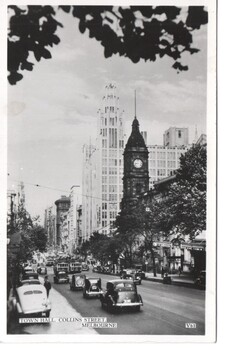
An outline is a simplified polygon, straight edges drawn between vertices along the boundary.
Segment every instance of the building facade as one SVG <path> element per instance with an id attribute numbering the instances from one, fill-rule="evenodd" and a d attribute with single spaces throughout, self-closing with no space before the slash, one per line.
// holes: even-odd
<path id="1" fill-rule="evenodd" d="M 51 249 L 55 249 L 56 243 L 56 217 L 55 212 L 53 206 L 49 206 L 45 211 L 44 218 L 44 229 L 45 229 L 47 233 L 47 237 L 48 247 Z"/>
<path id="2" fill-rule="evenodd" d="M 56 248 L 60 248 L 61 250 L 62 240 L 62 214 L 64 214 L 67 212 L 68 212 L 70 205 L 70 198 L 65 196 L 61 196 L 61 198 L 55 201 L 56 209 Z"/>
<path id="3" fill-rule="evenodd" d="M 132 124 L 132 131 L 130 136 L 127 142 L 124 152 L 124 165 L 123 188 L 123 197 L 121 205 L 121 209 L 125 210 L 124 209 L 133 205 L 134 201 L 143 193 L 149 190 L 149 183 L 148 160 L 148 150 L 142 135 L 139 130 L 139 123 L 136 117 L 135 117 Z"/>
<path id="4" fill-rule="evenodd" d="M 68 250 L 71 255 L 73 252 L 77 247 L 79 238 L 79 234 L 77 225 L 78 215 L 78 209 L 81 204 L 82 199 L 81 198 L 81 190 L 80 186 L 75 185 L 71 187 L 69 199 L 70 199 L 70 206 L 68 212 L 69 217 L 69 221 L 68 230 L 69 230 L 68 235 Z"/>
<path id="5" fill-rule="evenodd" d="M 96 142 L 94 146 L 89 145 L 85 145 L 83 149 L 84 160 L 83 167 L 83 208 L 82 231 L 82 237 L 83 241 L 89 239 L 91 234 L 96 230 L 105 234 L 110 232 L 116 216 L 119 211 L 123 190 L 123 185 L 122 181 L 123 175 L 123 163 L 124 137 L 124 112 L 120 110 L 118 93 L 115 85 L 110 84 L 105 87 L 105 93 L 103 97 L 101 107 L 98 111 L 97 118 L 98 122 Z"/>
<path id="6" fill-rule="evenodd" d="M 155 182 L 165 178 L 173 174 L 176 169 L 180 167 L 180 158 L 182 154 L 185 154 L 190 147 L 190 145 L 176 146 L 171 147 L 155 145 L 148 146 L 149 156 L 149 177 L 150 175 L 149 183 L 149 187 L 152 188 Z"/>
<path id="7" fill-rule="evenodd" d="M 169 129 L 164 132 L 163 139 L 163 145 L 167 147 L 176 147 L 187 146 L 189 143 L 189 133 L 188 128 L 170 127 Z"/>

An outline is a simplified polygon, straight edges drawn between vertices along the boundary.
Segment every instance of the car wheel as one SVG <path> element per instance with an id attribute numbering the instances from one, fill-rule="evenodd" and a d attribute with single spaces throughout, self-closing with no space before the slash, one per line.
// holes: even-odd
<path id="1" fill-rule="evenodd" d="M 47 311 L 46 313 L 46 317 L 49 318 L 50 314 L 50 311 Z"/>
<path id="2" fill-rule="evenodd" d="M 139 305 L 135 307 L 135 311 L 138 312 L 140 311 L 140 305 Z"/>

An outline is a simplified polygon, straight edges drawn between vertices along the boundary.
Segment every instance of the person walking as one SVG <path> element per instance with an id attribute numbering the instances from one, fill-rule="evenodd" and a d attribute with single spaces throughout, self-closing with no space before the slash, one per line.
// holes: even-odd
<path id="1" fill-rule="evenodd" d="M 51 284 L 49 280 L 48 281 L 48 276 L 45 276 L 44 287 L 46 288 L 47 296 L 48 297 L 49 297 L 49 293 L 51 288 Z"/>

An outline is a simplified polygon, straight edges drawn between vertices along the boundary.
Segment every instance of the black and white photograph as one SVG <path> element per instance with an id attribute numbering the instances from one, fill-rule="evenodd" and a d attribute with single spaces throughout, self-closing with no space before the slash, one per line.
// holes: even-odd
<path id="1" fill-rule="evenodd" d="M 45 1 L 33 2 L 5 0 L 1 7 L 5 37 L 1 36 L 7 55 L 4 73 L 6 104 L 2 133 L 5 147 L 4 179 L 5 187 L 1 201 L 3 244 L 1 263 L 5 278 L 3 286 L 2 303 L 5 310 L 5 333 L 1 335 L 1 340 L 14 342 L 41 341 L 43 335 L 46 340 L 57 341 L 62 334 L 65 341 L 120 341 L 148 341 L 215 342 L 216 335 L 216 120 L 215 1 L 152 1 L 141 3 L 133 1 L 102 1 L 98 3 Z"/>

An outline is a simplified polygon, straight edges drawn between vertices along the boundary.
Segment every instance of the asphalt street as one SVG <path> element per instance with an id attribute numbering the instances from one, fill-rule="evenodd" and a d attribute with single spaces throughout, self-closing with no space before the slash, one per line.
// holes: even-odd
<path id="1" fill-rule="evenodd" d="M 139 313 L 132 310 L 111 314 L 101 308 L 101 304 L 99 299 L 84 299 L 81 291 L 71 291 L 69 285 L 57 284 L 52 284 L 55 289 L 84 317 L 107 317 L 107 321 L 117 323 L 117 328 L 105 329 L 96 329 L 99 334 L 136 334 L 159 335 L 203 335 L 205 331 L 205 291 L 197 290 L 179 286 L 167 285 L 160 283 L 148 281 L 142 281 L 142 285 L 137 287 L 143 299 L 144 305 Z M 101 277 L 102 283 L 102 288 L 105 289 L 106 281 L 117 278 L 116 276 L 106 275 L 91 272 L 87 272 L 87 276 L 97 276 Z M 186 323 L 195 323 L 197 328 L 186 328 Z M 49 280 L 53 283 L 52 275 Z"/>
<path id="2" fill-rule="evenodd" d="M 52 285 L 50 293 L 50 300 L 52 300 L 52 306 L 51 317 L 106 317 L 108 322 L 117 323 L 117 328 L 98 328 L 94 330 L 84 329 L 75 324 L 69 323 L 63 323 L 59 324 L 53 323 L 47 325 L 38 324 L 18 326 L 11 324 L 12 334 L 80 334 L 97 332 L 101 334 L 159 335 L 204 335 L 205 331 L 205 291 L 180 286 L 170 285 L 149 281 L 143 280 L 141 285 L 137 286 L 138 291 L 142 296 L 144 305 L 139 313 L 133 310 L 119 312 L 111 314 L 101 308 L 101 304 L 99 299 L 84 299 L 81 291 L 71 291 L 69 284 L 53 284 L 53 272 L 52 268 L 48 268 L 49 279 Z M 115 276 L 100 274 L 89 271 L 85 275 L 100 277 L 102 281 L 102 288 L 104 289 L 108 280 L 119 278 Z M 196 328 L 186 328 L 187 323 L 192 323 L 196 324 Z"/>

